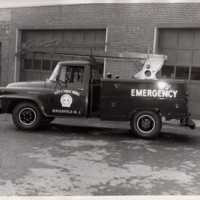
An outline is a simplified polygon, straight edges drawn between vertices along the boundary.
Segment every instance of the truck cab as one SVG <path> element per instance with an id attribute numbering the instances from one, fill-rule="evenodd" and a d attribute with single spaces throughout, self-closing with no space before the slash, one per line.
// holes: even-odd
<path id="1" fill-rule="evenodd" d="M 79 61 L 81 62 L 73 61 L 68 61 L 64 62 L 59 62 L 54 71 L 48 81 L 54 83 L 53 92 L 48 100 L 48 105 L 46 108 L 46 114 L 48 115 L 70 117 L 85 117 L 85 118 L 89 117 L 94 116 L 98 117 L 100 113 L 100 88 L 101 86 L 100 81 L 100 77 L 99 68 L 97 64 L 93 64 L 87 61 Z"/>
<path id="2" fill-rule="evenodd" d="M 56 67 L 54 71 L 48 81 L 53 82 L 53 89 L 51 94 L 48 100 L 48 105 L 46 108 L 45 112 L 47 115 L 60 116 L 84 117 L 88 117 L 89 101 L 89 91 L 90 77 L 91 71 L 89 62 L 79 62 L 73 61 L 75 62 L 60 62 Z"/>

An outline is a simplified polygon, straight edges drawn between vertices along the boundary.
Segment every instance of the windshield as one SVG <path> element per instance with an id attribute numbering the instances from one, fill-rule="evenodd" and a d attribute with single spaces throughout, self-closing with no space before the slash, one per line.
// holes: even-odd
<path id="1" fill-rule="evenodd" d="M 84 65 L 76 64 L 72 64 L 72 65 L 69 63 L 64 64 L 62 63 L 58 63 L 49 79 L 49 80 L 54 82 L 59 81 L 60 81 L 64 83 L 74 83 L 83 84 L 84 82 Z"/>
<path id="2" fill-rule="evenodd" d="M 49 79 L 51 81 L 58 81 L 56 80 L 59 73 L 60 65 L 61 64 L 57 64 Z"/>

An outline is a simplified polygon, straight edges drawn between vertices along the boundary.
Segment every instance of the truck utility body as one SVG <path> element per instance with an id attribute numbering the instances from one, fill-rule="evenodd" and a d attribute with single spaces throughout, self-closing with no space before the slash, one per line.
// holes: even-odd
<path id="1" fill-rule="evenodd" d="M 48 80 L 44 81 L 11 83 L 6 87 L 1 87 L 0 91 L 1 107 L 2 113 L 11 113 L 13 118 L 14 124 L 20 129 L 28 130 L 37 128 L 44 122 L 50 122 L 56 117 L 76 117 L 81 118 L 98 117 L 102 120 L 130 121 L 131 126 L 133 133 L 143 138 L 153 138 L 159 134 L 162 124 L 161 116 L 166 118 L 166 120 L 177 119 L 184 123 L 192 128 L 196 127 L 189 117 L 186 90 L 184 81 L 176 80 L 137 80 L 133 79 L 127 80 L 123 80 L 116 78 L 110 78 L 102 79 L 100 76 L 98 65 L 88 61 L 66 61 L 64 62 L 59 62 Z"/>

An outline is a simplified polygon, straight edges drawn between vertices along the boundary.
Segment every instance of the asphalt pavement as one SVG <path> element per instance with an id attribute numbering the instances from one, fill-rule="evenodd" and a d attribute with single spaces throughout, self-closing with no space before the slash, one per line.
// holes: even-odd
<path id="1" fill-rule="evenodd" d="M 50 124 L 41 126 L 37 131 L 20 131 L 14 126 L 10 115 L 0 115 L 0 196 L 60 196 L 111 195 L 200 195 L 200 184 L 199 180 L 200 174 L 200 128 L 192 130 L 187 127 L 176 126 L 176 122 L 170 123 L 164 123 L 161 133 L 155 140 L 145 140 L 136 138 L 131 134 L 129 123 L 103 122 L 93 119 L 93 120 L 57 119 Z"/>

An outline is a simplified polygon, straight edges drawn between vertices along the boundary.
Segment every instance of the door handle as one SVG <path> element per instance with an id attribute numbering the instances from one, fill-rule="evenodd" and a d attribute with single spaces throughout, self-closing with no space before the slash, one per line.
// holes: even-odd
<path id="1" fill-rule="evenodd" d="M 84 88 L 77 88 L 77 91 L 84 91 Z"/>

